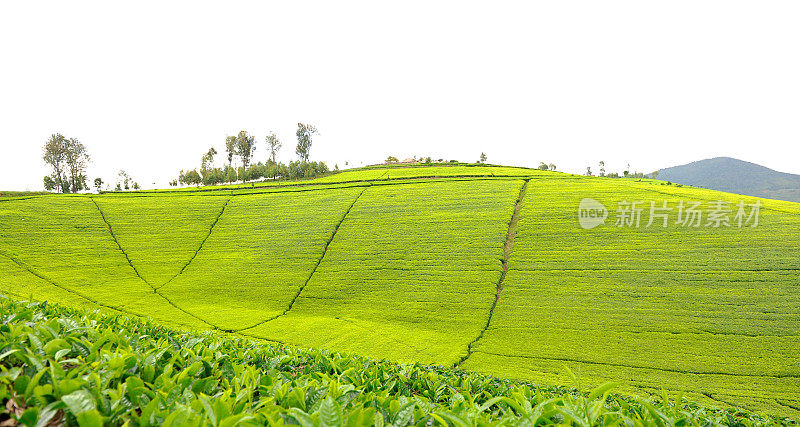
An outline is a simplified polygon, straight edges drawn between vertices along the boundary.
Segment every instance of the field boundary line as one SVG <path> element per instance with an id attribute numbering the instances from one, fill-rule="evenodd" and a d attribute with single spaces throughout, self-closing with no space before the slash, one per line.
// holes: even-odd
<path id="1" fill-rule="evenodd" d="M 389 179 L 380 177 L 371 179 L 353 180 L 337 182 L 307 183 L 231 188 L 190 189 L 186 190 L 147 190 L 121 193 L 105 191 L 99 195 L 117 197 L 154 197 L 165 194 L 171 194 L 189 196 L 197 196 L 206 193 L 217 196 L 221 192 L 228 191 L 233 196 L 237 196 L 270 193 L 318 191 L 370 186 L 375 185 L 403 185 L 424 182 L 462 181 L 503 180 L 515 181 L 520 180 L 574 180 L 574 177 L 562 177 L 556 178 L 539 175 L 434 175 L 391 178 Z M 285 189 L 287 191 L 266 191 Z"/>
<path id="2" fill-rule="evenodd" d="M 206 236 L 202 240 L 200 244 L 197 249 L 187 262 L 182 267 L 179 272 L 174 275 L 168 280 L 161 285 L 155 289 L 160 289 L 172 282 L 176 278 L 184 272 L 186 268 L 190 265 L 202 249 L 205 243 L 211 235 L 213 231 L 219 220 L 225 211 L 232 197 L 233 196 L 229 196 L 222 207 L 222 208 L 211 225 Z"/>
<path id="3" fill-rule="evenodd" d="M 800 406 L 796 406 L 785 402 L 786 401 L 781 401 L 781 399 L 775 398 L 776 403 L 777 403 L 782 406 L 785 407 L 792 409 L 796 411 L 800 411 Z"/>
<path id="4" fill-rule="evenodd" d="M 294 304 L 310 281 L 313 276 L 316 272 L 318 268 L 328 251 L 329 246 L 335 237 L 340 227 L 350 212 L 353 207 L 369 186 L 367 186 L 357 195 L 344 213 L 339 221 L 336 225 L 330 237 L 325 244 L 321 255 L 318 259 L 311 272 L 303 284 L 298 290 L 290 302 L 288 306 L 284 311 L 277 315 L 244 328 L 232 330 L 226 330 L 226 332 L 239 332 L 251 329 L 276 319 L 286 314 L 292 309 Z"/>
<path id="5" fill-rule="evenodd" d="M 28 200 L 44 196 L 47 196 L 45 195 L 35 195 L 33 196 L 25 196 L 17 198 L 12 197 L 10 198 L 0 198 L 0 202 L 6 202 L 21 201 Z"/>
<path id="6" fill-rule="evenodd" d="M 752 408 L 744 408 L 744 405 L 738 404 L 738 405 L 716 397 L 715 398 L 713 393 L 703 391 L 698 392 L 705 397 L 733 408 L 739 408 L 748 410 L 752 412 Z M 741 396 L 744 397 L 751 398 L 756 396 Z M 773 400 L 780 405 L 780 402 L 776 399 Z"/>
<path id="7" fill-rule="evenodd" d="M 330 191 L 342 189 L 359 188 L 367 188 L 373 186 L 383 186 L 425 184 L 451 182 L 464 182 L 494 180 L 501 181 L 505 180 L 510 181 L 515 181 L 528 178 L 522 177 L 502 177 L 498 178 L 486 176 L 476 177 L 467 176 L 465 177 L 430 177 L 410 178 L 388 179 L 380 179 L 328 184 L 317 184 L 320 186 L 325 185 L 328 187 L 318 188 L 301 188 L 289 189 L 281 191 L 251 191 L 247 192 L 233 193 L 232 196 L 248 196 L 264 194 L 296 193 L 303 192 Z M 269 189 L 273 187 L 265 187 Z M 335 185 L 339 186 L 333 187 Z"/>
<path id="8" fill-rule="evenodd" d="M 301 347 L 301 346 L 284 341 L 262 337 L 249 333 L 236 331 L 236 332 L 221 330 L 221 331 L 231 335 L 237 335 L 245 339 L 253 339 L 270 342 L 282 345 L 295 347 L 296 348 Z"/>
<path id="9" fill-rule="evenodd" d="M 133 269 L 136 275 L 152 289 L 154 293 L 158 295 L 176 309 L 210 326 L 214 329 L 219 329 L 217 326 L 184 309 L 176 304 L 164 295 L 155 287 L 143 277 L 141 276 L 129 257 L 118 241 L 114 233 L 111 225 L 107 220 L 102 210 L 96 202 L 93 197 L 90 197 L 108 228 L 109 233 L 121 252 L 122 252 L 131 268 Z"/>
<path id="10" fill-rule="evenodd" d="M 525 179 L 520 189 L 519 194 L 516 200 L 513 212 L 508 224 L 507 234 L 503 248 L 502 271 L 496 287 L 496 294 L 489 311 L 486 323 L 477 337 L 470 342 L 467 347 L 467 354 L 463 356 L 453 367 L 460 367 L 473 353 L 473 347 L 484 335 L 491 323 L 493 315 L 503 289 L 504 281 L 509 268 L 508 263 L 511 253 L 512 253 L 522 206 L 522 202 L 525 196 L 530 179 Z"/>
<path id="11" fill-rule="evenodd" d="M 90 198 L 100 214 L 103 221 L 106 225 L 111 236 L 114 241 L 119 249 L 123 254 L 128 263 L 138 277 L 147 284 L 155 291 L 155 287 L 140 274 L 137 268 L 133 265 L 132 261 L 125 250 L 122 247 L 114 233 L 111 225 L 106 218 L 102 210 L 92 196 Z"/>
<path id="12" fill-rule="evenodd" d="M 567 358 L 540 356 L 518 355 L 510 355 L 480 350 L 481 353 L 494 356 L 512 358 L 530 359 L 554 361 L 579 363 L 591 365 L 609 366 L 625 368 L 649 370 L 690 375 L 708 375 L 729 376 L 747 378 L 755 377 L 758 378 L 774 378 L 772 379 L 800 378 L 800 374 L 743 374 L 714 371 L 706 371 L 702 372 L 676 369 L 629 365 L 620 363 L 591 361 Z"/>
<path id="13" fill-rule="evenodd" d="M 714 332 L 706 330 L 687 331 L 663 330 L 652 330 L 648 329 L 638 330 L 624 330 L 608 328 L 603 330 L 619 333 L 626 333 L 634 335 L 639 334 L 668 334 L 672 336 L 677 335 L 695 335 L 728 336 L 754 338 L 800 338 L 800 334 L 795 333 L 785 334 L 753 334 L 730 332 Z M 591 329 L 568 327 L 551 328 L 543 327 L 538 329 L 542 329 L 549 330 L 556 329 L 560 331 L 581 332 L 596 331 Z M 530 328 L 518 327 L 507 327 L 503 330 L 510 331 L 521 329 L 530 331 Z M 687 315 L 681 317 L 687 317 L 695 319 L 701 319 L 708 320 L 708 317 Z M 544 309 L 553 307 L 549 306 L 525 306 L 528 308 Z M 740 308 L 745 306 L 736 306 Z"/>
<path id="14" fill-rule="evenodd" d="M 530 179 L 525 179 L 520 188 L 511 218 L 508 222 L 508 231 L 506 231 L 506 240 L 503 246 L 503 258 L 501 261 L 503 268 L 500 274 L 500 278 L 497 282 L 497 286 L 492 304 L 489 310 L 489 314 L 486 319 L 486 324 L 478 335 L 467 346 L 467 353 L 457 362 L 453 365 L 454 369 L 460 366 L 473 354 L 473 346 L 482 338 L 492 321 L 494 314 L 494 310 L 500 298 L 500 293 L 503 292 L 503 283 L 506 279 L 506 274 L 508 274 L 508 261 L 514 248 L 514 239 L 517 235 L 517 224 L 519 221 L 520 211 L 522 211 L 522 201 L 525 197 Z"/>
<path id="15" fill-rule="evenodd" d="M 252 333 L 244 332 L 245 328 L 237 331 L 222 331 L 236 335 L 240 335 L 244 337 L 278 343 L 279 344 L 297 347 L 301 347 L 298 345 L 279 340 L 267 338 Z M 399 340 L 384 333 L 378 333 L 380 335 L 389 339 L 417 353 L 423 353 L 429 356 L 435 357 L 435 355 L 425 350 L 420 349 Z M 359 328 L 368 329 L 364 326 L 360 325 L 352 319 L 346 318 L 334 317 L 333 319 L 350 323 Z"/>
<path id="16" fill-rule="evenodd" d="M 58 288 L 78 296 L 98 306 L 113 310 L 121 313 L 125 313 L 139 317 L 147 317 L 141 314 L 114 306 L 102 303 L 82 293 L 61 285 L 38 271 L 24 262 L 9 254 L 2 250 L 0 250 L 0 255 L 8 259 L 24 270 L 38 278 Z"/>

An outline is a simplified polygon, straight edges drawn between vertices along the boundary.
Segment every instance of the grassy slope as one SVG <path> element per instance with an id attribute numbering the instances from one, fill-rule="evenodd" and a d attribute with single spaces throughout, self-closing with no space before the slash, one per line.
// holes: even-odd
<path id="1" fill-rule="evenodd" d="M 562 387 L 545 387 L 416 364 L 402 365 L 320 350 L 308 350 L 261 344 L 216 333 L 187 333 L 123 316 L 106 316 L 42 304 L 29 304 L 0 297 L 0 425 L 65 425 L 200 426 L 323 425 L 327 426 L 528 425 L 723 425 L 750 426 L 792 424 L 790 419 L 765 418 L 732 410 L 711 410 L 670 395 L 663 399 L 635 399 L 615 394 L 606 386 L 588 394 Z"/>
<path id="2" fill-rule="evenodd" d="M 292 193 L 242 196 L 233 198 L 200 252 L 195 259 L 180 276 L 162 289 L 178 303 L 222 329 L 241 329 L 277 315 L 286 307 L 311 273 L 341 218 L 363 189 L 349 188 L 301 193 L 301 197 Z"/>
<path id="3" fill-rule="evenodd" d="M 0 238 L 0 256 L 3 260 L 4 269 L 0 275 L 0 285 L 10 294 L 38 297 L 64 295 L 68 303 L 80 301 L 90 305 L 101 304 L 136 315 L 149 315 L 174 324 L 192 324 L 191 317 L 169 304 L 162 298 L 154 297 L 153 289 L 139 278 L 109 231 L 108 226 L 90 197 L 60 197 L 42 196 L 36 198 L 0 203 L 0 223 L 4 224 Z"/>
<path id="4" fill-rule="evenodd" d="M 608 180 L 591 181 L 577 180 L 553 186 L 532 186 L 525 201 L 511 265 L 491 327 L 464 367 L 514 377 L 533 377 L 555 382 L 564 381 L 562 365 L 580 366 L 586 386 L 596 385 L 608 379 L 624 380 L 628 385 L 646 389 L 680 389 L 750 408 L 767 407 L 791 411 L 800 401 L 800 367 L 794 362 L 799 353 L 800 307 L 797 272 L 800 265 L 800 248 L 796 231 L 800 225 L 800 206 L 787 203 L 768 203 L 778 210 L 763 210 L 758 228 L 683 228 L 675 226 L 632 229 L 605 226 L 586 231 L 575 226 L 575 207 L 583 197 L 591 196 L 613 208 L 622 200 L 667 200 L 675 207 L 679 200 L 729 200 L 736 203 L 741 197 L 712 191 Z"/>
<path id="5" fill-rule="evenodd" d="M 222 196 L 192 197 L 179 195 L 172 197 L 161 197 L 154 203 L 142 203 L 142 199 L 127 197 L 96 197 L 95 201 L 113 230 L 115 236 L 143 278 L 157 287 L 173 278 L 194 256 L 198 247 L 208 234 L 209 230 L 226 205 L 229 198 Z"/>
<path id="6" fill-rule="evenodd" d="M 248 331 L 255 336 L 352 351 L 368 348 L 373 356 L 449 364 L 455 361 L 473 336 L 479 333 L 498 278 L 503 236 L 521 181 L 480 181 L 476 182 L 457 182 L 417 183 L 405 186 L 378 186 L 367 189 L 341 226 L 319 267 L 288 315 Z"/>
<path id="7" fill-rule="evenodd" d="M 146 314 L 165 322 L 201 328 L 217 327 L 295 345 L 325 347 L 392 359 L 453 365 L 468 354 L 463 368 L 554 384 L 566 382 L 563 365 L 580 371 L 585 384 L 596 384 L 610 378 L 622 380 L 632 389 L 680 389 L 708 399 L 797 416 L 798 397 L 798 288 L 800 208 L 794 204 L 765 200 L 761 226 L 753 230 L 656 228 L 628 230 L 607 225 L 587 232 L 577 227 L 574 213 L 581 197 L 594 197 L 613 210 L 618 200 L 711 200 L 740 197 L 704 190 L 660 185 L 656 182 L 591 179 L 518 168 L 452 166 L 429 168 L 383 168 L 343 172 L 297 186 L 235 187 L 206 191 L 42 198 L 0 202 L 0 291 L 73 305 L 92 304 L 77 294 L 132 314 Z M 530 179 L 504 281 L 489 327 L 467 354 L 467 347 L 485 327 L 502 269 L 503 247 L 522 180 L 513 176 Z M 506 178 L 410 180 L 404 178 L 471 175 Z"/>

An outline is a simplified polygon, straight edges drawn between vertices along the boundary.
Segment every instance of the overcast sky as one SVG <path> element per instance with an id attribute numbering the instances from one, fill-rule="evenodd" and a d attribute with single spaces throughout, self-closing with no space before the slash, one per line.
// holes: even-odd
<path id="1" fill-rule="evenodd" d="M 311 158 L 344 167 L 381 162 L 389 154 L 402 158 L 418 155 L 474 162 L 485 151 L 490 163 L 536 166 L 542 161 L 555 163 L 561 171 L 580 172 L 604 159 L 609 171 L 621 171 L 627 163 L 642 172 L 716 156 L 736 157 L 787 172 L 800 174 L 800 1 L 648 1 L 604 2 L 594 0 L 534 2 L 340 2 L 133 2 L 3 2 L 0 6 L 0 189 L 40 189 L 48 171 L 41 159 L 41 146 L 52 132 L 80 139 L 94 156 L 88 174 L 111 182 L 119 169 L 125 169 L 145 187 L 163 186 L 183 168 L 199 167 L 201 154 L 213 145 L 222 152 L 225 137 L 246 129 L 257 137 L 256 161 L 267 159 L 263 136 L 274 130 L 285 144 L 280 160 L 293 160 L 297 121 L 315 124 L 321 132 L 312 145 Z"/>

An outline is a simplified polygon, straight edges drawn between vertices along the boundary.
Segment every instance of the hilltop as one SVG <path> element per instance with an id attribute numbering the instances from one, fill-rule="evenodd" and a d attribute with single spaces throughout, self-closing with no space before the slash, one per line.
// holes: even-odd
<path id="1" fill-rule="evenodd" d="M 727 157 L 717 157 L 694 162 L 684 165 L 662 169 L 658 171 L 658 179 L 687 185 L 752 196 L 796 202 L 800 202 L 800 175 L 779 172 L 757 164 Z"/>
<path id="2" fill-rule="evenodd" d="M 441 366 L 548 385 L 571 384 L 567 368 L 580 377 L 581 388 L 591 389 L 609 381 L 620 382 L 619 392 L 645 395 L 666 390 L 712 406 L 730 406 L 795 417 L 800 414 L 800 369 L 795 362 L 800 351 L 796 271 L 800 266 L 800 205 L 667 184 L 663 181 L 583 177 L 548 171 L 497 166 L 440 166 L 355 169 L 308 181 L 255 183 L 235 186 L 94 195 L 40 195 L 0 201 L 0 292 L 21 299 L 45 300 L 77 308 L 99 308 L 108 313 L 151 318 L 164 325 L 192 330 L 212 330 L 280 345 L 344 351 L 378 359 Z M 678 205 L 682 201 L 700 201 L 708 211 L 720 200 L 732 208 L 727 226 L 711 227 L 705 215 L 697 227 L 678 224 Z M 588 231 L 578 224 L 578 205 L 589 197 L 610 210 L 606 223 Z M 648 227 L 650 201 L 673 208 L 663 227 L 660 220 Z M 761 206 L 759 222 L 734 216 L 739 206 Z M 641 222 L 624 215 L 625 205 L 640 200 Z"/>

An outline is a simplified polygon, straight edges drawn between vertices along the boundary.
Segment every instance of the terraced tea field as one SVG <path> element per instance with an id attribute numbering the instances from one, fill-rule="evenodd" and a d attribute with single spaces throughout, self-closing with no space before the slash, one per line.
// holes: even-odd
<path id="1" fill-rule="evenodd" d="M 186 328 L 208 329 L 300 347 L 317 347 L 404 362 L 421 362 L 551 385 L 571 384 L 566 366 L 589 388 L 613 379 L 632 392 L 682 391 L 698 402 L 798 417 L 800 410 L 800 205 L 669 185 L 656 181 L 589 178 L 522 168 L 456 165 L 352 170 L 309 181 L 253 184 L 172 191 L 70 196 L 38 195 L 0 199 L 0 293 L 22 299 L 28 298 L 152 318 L 161 323 Z M 730 226 L 708 227 L 709 212 L 705 212 L 698 227 L 676 224 L 678 203 L 699 202 L 707 210 L 717 201 L 730 202 Z M 610 211 L 605 224 L 586 230 L 578 223 L 578 207 L 584 198 L 596 199 Z M 761 204 L 758 226 L 737 227 L 735 217 L 738 202 Z M 617 224 L 618 207 L 641 200 L 642 221 Z M 666 228 L 659 217 L 648 226 L 651 202 L 671 207 Z"/>

